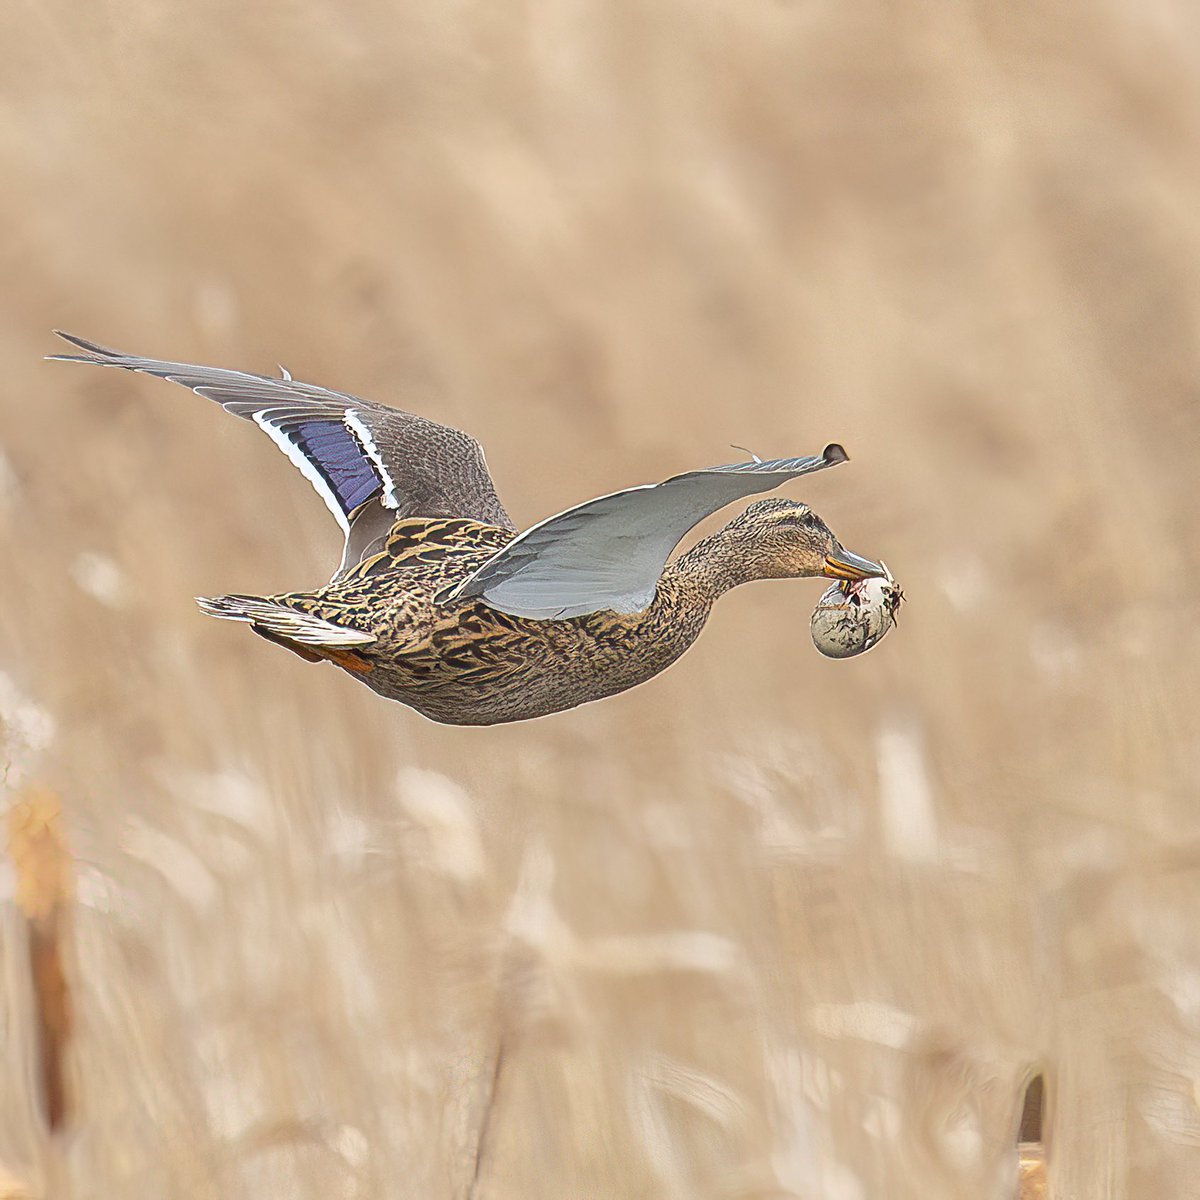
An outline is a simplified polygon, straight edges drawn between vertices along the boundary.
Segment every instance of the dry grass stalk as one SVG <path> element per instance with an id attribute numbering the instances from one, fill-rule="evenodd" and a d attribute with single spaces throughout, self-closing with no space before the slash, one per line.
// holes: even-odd
<path id="1" fill-rule="evenodd" d="M 1046 1168 L 1043 1138 L 1044 1104 L 1044 1081 L 1042 1075 L 1035 1075 L 1026 1090 L 1018 1137 L 1018 1200 L 1046 1200 L 1047 1195 Z"/>
<path id="2" fill-rule="evenodd" d="M 69 1101 L 65 1073 L 65 1059 L 73 1024 L 69 985 L 62 965 L 69 924 L 69 908 L 72 896 L 71 861 L 62 830 L 61 806 L 53 794 L 43 789 L 31 789 L 9 810 L 8 849 L 16 871 L 16 902 L 28 925 L 28 951 L 37 1025 L 36 1055 L 41 1086 L 42 1117 L 51 1132 L 63 1128 L 69 1115 Z"/>
<path id="3" fill-rule="evenodd" d="M 1021 1143 L 1018 1147 L 1019 1175 L 1018 1200 L 1047 1200 L 1046 1168 L 1043 1144 L 1039 1143 Z"/>
<path id="4" fill-rule="evenodd" d="M 475 1200 L 482 1181 L 484 1168 L 487 1160 L 489 1145 L 489 1136 L 492 1132 L 494 1113 L 500 1090 L 501 1076 L 505 1060 L 505 1044 L 502 1036 L 497 1047 L 489 1089 L 480 1126 L 473 1173 L 467 1200 Z"/>
<path id="5" fill-rule="evenodd" d="M 26 1184 L 16 1176 L 9 1173 L 0 1165 L 0 1200 L 32 1200 L 33 1194 Z"/>

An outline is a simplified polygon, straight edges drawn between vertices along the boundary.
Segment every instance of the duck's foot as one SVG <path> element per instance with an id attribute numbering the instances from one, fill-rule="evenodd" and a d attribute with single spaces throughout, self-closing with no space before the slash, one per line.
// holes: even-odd
<path id="1" fill-rule="evenodd" d="M 366 674 L 374 671 L 374 665 L 360 654 L 353 650 L 341 648 L 324 648 L 319 652 L 320 656 L 351 673 L 358 674 Z"/>

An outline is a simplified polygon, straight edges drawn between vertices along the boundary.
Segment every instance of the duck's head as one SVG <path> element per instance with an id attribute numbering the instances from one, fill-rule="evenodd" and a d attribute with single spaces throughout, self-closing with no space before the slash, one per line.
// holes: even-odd
<path id="1" fill-rule="evenodd" d="M 728 548 L 743 559 L 748 577 L 764 579 L 824 576 L 840 580 L 859 580 L 874 577 L 887 577 L 882 565 L 845 549 L 823 520 L 806 504 L 786 498 L 775 497 L 754 503 L 728 524 L 723 532 Z"/>

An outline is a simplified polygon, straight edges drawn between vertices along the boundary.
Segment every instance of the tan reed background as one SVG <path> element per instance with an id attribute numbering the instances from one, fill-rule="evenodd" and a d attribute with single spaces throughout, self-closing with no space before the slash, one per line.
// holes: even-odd
<path id="1" fill-rule="evenodd" d="M 802 0 L 317 3 L 13 0 L 0 14 L 0 739 L 6 805 L 35 783 L 54 789 L 75 871 L 65 960 L 73 1017 L 65 1129 L 48 1136 L 38 1115 L 36 1025 L 14 865 L 5 867 L 0 1162 L 12 1194 L 59 1197 L 877 1200 L 1012 1196 L 1020 1093 L 1030 1070 L 1046 1070 L 1050 1194 L 1088 1199 L 1200 1196 L 1200 523 L 1196 520 L 1200 405 L 1200 12 L 1184 0 L 1078 5 L 977 0 L 870 6 Z M 910 596 L 899 630 L 863 660 L 824 662 L 807 639 L 815 583 L 760 584 L 725 598 L 700 644 L 662 678 L 625 696 L 536 723 L 486 730 L 445 729 L 195 611 L 193 594 L 305 587 L 331 569 L 338 532 L 304 482 L 258 432 L 168 384 L 41 362 L 55 325 L 140 353 L 296 375 L 462 424 L 483 439 L 503 496 L 522 523 L 604 491 L 736 457 L 729 443 L 787 455 L 843 440 L 854 462 L 797 489 L 858 552 L 887 559 Z"/>

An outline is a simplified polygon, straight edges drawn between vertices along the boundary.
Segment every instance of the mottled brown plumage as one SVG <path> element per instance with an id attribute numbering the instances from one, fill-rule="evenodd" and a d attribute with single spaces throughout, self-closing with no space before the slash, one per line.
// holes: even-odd
<path id="1" fill-rule="evenodd" d="M 730 588 L 754 579 L 827 575 L 848 580 L 883 574 L 881 566 L 847 551 L 805 504 L 780 498 L 758 502 L 674 561 L 666 560 L 681 537 L 701 519 L 736 499 L 847 460 L 844 450 L 832 444 L 819 456 L 741 463 L 695 471 L 579 504 L 518 534 L 496 494 L 478 442 L 459 430 L 348 395 L 292 380 L 128 355 L 64 334 L 84 354 L 57 357 L 151 374 L 182 384 L 259 426 L 308 478 L 346 533 L 342 562 L 330 583 L 316 590 L 267 597 L 233 594 L 198 601 L 205 613 L 248 623 L 254 632 L 312 662 L 331 661 L 378 692 L 445 724 L 484 725 L 538 717 L 611 695 L 647 680 L 674 662 L 697 638 L 717 597 Z"/>
<path id="2" fill-rule="evenodd" d="M 634 615 L 606 611 L 560 620 L 535 620 L 502 613 L 480 601 L 448 602 L 441 598 L 457 579 L 466 577 L 512 539 L 512 532 L 466 520 L 408 518 L 397 522 L 384 549 L 324 589 L 271 598 L 279 605 L 374 637 L 373 642 L 353 647 L 351 663 L 338 648 L 314 654 L 342 666 L 380 694 L 409 705 L 433 720 L 451 724 L 484 725 L 542 716 L 621 692 L 658 674 L 685 652 L 700 634 L 716 598 L 731 587 L 755 579 L 828 574 L 827 558 L 839 549 L 835 537 L 807 506 L 784 498 L 760 501 L 665 568 L 651 606 Z M 221 598 L 236 605 L 240 597 Z"/>

